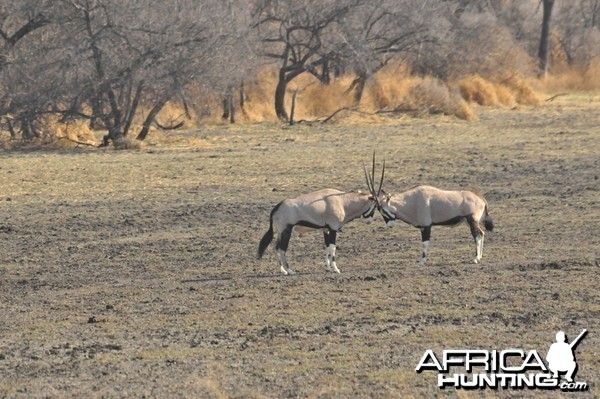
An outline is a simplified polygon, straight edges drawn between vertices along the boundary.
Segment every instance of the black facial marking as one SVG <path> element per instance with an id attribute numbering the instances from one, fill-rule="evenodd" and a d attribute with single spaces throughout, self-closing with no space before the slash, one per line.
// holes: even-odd
<path id="1" fill-rule="evenodd" d="M 374 213 L 377 208 L 374 203 L 372 207 L 373 208 L 368 209 L 365 213 L 362 214 L 362 217 L 366 219 L 372 217 L 373 217 Z"/>
<path id="2" fill-rule="evenodd" d="M 387 223 L 388 222 L 392 220 L 396 220 L 396 216 L 391 212 L 385 209 L 386 208 L 381 208 L 380 210 L 385 222 Z"/>

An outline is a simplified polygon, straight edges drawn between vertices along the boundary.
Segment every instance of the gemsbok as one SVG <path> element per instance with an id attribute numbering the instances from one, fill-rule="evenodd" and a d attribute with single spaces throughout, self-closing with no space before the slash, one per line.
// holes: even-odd
<path id="1" fill-rule="evenodd" d="M 382 175 L 378 190 L 374 190 L 374 180 L 375 156 L 373 156 L 373 169 L 370 177 L 365 166 L 365 174 L 370 192 L 377 202 L 377 207 L 388 227 L 393 227 L 395 220 L 400 220 L 415 227 L 420 229 L 423 247 L 422 256 L 419 263 L 424 265 L 427 261 L 432 226 L 455 226 L 466 220 L 476 245 L 475 263 L 479 263 L 482 259 L 484 238 L 485 234 L 479 224 L 483 222 L 486 231 L 493 231 L 494 225 L 488 211 L 487 200 L 480 194 L 473 191 L 448 191 L 425 185 L 418 186 L 403 192 L 393 194 L 382 192 L 383 179 L 385 172 L 385 160 L 383 164 Z"/>
<path id="2" fill-rule="evenodd" d="M 293 199 L 287 199 L 277 204 L 270 213 L 270 228 L 264 235 L 259 244 L 257 257 L 260 259 L 276 233 L 277 234 L 276 247 L 278 262 L 283 273 L 287 275 L 297 274 L 288 265 L 286 254 L 292 231 L 303 232 L 319 229 L 323 230 L 326 250 L 326 271 L 341 272 L 336 264 L 336 235 L 342 226 L 361 216 L 369 222 L 373 220 L 376 204 L 375 198 L 368 193 L 356 192 L 345 192 L 333 189 L 325 189 L 302 195 Z"/>

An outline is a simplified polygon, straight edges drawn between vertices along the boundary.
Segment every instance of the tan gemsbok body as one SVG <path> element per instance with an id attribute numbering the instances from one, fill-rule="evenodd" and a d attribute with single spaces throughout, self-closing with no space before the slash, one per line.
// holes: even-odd
<path id="1" fill-rule="evenodd" d="M 432 226 L 455 226 L 466 221 L 470 228 L 476 247 L 475 263 L 481 262 L 485 234 L 480 225 L 483 221 L 484 226 L 487 231 L 492 231 L 494 227 L 493 222 L 488 212 L 487 202 L 481 194 L 471 191 L 448 191 L 425 185 L 418 186 L 406 191 L 394 194 L 386 193 L 381 190 L 385 168 L 384 161 L 379 190 L 375 192 L 373 181 L 374 177 L 374 170 L 370 177 L 365 169 L 365 175 L 371 192 L 377 199 L 377 207 L 389 227 L 393 227 L 395 220 L 400 220 L 420 229 L 423 246 L 423 250 L 420 263 L 425 264 L 428 256 L 431 231 Z M 373 158 L 373 170 L 375 166 L 375 158 Z"/>
<path id="2" fill-rule="evenodd" d="M 261 258 L 266 249 L 274 237 L 274 233 L 277 233 L 276 246 L 278 261 L 282 272 L 287 275 L 296 274 L 288 265 L 286 253 L 291 235 L 293 231 L 303 232 L 318 229 L 323 230 L 326 250 L 326 270 L 341 273 L 336 264 L 336 235 L 343 225 L 361 216 L 371 222 L 377 205 L 374 197 L 367 193 L 355 192 L 344 192 L 333 189 L 324 189 L 303 195 L 293 199 L 286 199 L 275 206 L 270 215 L 270 227 L 261 240 L 258 249 L 258 258 Z"/>

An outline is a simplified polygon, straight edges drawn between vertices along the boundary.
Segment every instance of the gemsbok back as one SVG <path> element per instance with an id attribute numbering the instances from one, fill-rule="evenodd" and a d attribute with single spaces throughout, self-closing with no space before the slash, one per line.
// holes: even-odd
<path id="1" fill-rule="evenodd" d="M 374 178 L 375 158 L 373 156 L 373 169 L 370 177 L 365 166 L 365 174 L 370 192 L 376 199 L 378 209 L 387 225 L 393 227 L 395 220 L 400 220 L 420 229 L 423 247 L 422 256 L 419 262 L 425 264 L 428 256 L 432 226 L 456 226 L 464 221 L 468 224 L 476 246 L 474 262 L 479 263 L 482 259 L 484 238 L 485 234 L 480 225 L 482 221 L 486 231 L 493 231 L 494 225 L 488 211 L 487 201 L 482 195 L 473 191 L 448 191 L 425 185 L 418 186 L 403 192 L 392 194 L 382 191 L 383 178 L 385 173 L 385 160 L 383 164 L 382 175 L 378 190 L 376 193 L 373 182 Z"/>
<path id="2" fill-rule="evenodd" d="M 326 250 L 326 271 L 341 272 L 336 264 L 336 236 L 338 231 L 349 222 L 360 217 L 372 221 L 376 206 L 376 199 L 368 193 L 356 192 L 345 192 L 333 189 L 325 189 L 302 195 L 293 199 L 286 199 L 275 206 L 270 213 L 270 227 L 261 240 L 258 249 L 259 260 L 277 233 L 276 248 L 278 260 L 282 272 L 287 275 L 297 274 L 288 265 L 286 253 L 291 235 L 293 231 L 303 232 L 318 229 L 323 230 Z"/>

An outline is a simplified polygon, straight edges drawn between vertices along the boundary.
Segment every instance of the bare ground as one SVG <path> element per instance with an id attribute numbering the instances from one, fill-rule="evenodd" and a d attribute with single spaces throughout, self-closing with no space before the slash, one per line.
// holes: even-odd
<path id="1" fill-rule="evenodd" d="M 600 297 L 598 293 L 600 210 L 598 201 L 600 165 L 600 96 L 572 94 L 541 107 L 512 110 L 479 109 L 480 121 L 464 122 L 445 117 L 389 119 L 377 124 L 297 126 L 292 129 L 273 126 L 216 127 L 152 138 L 143 151 L 55 150 L 3 152 L 0 158 L 0 398 L 125 397 L 244 397 L 487 397 L 497 395 L 507 397 L 591 397 L 600 396 Z M 386 189 L 391 192 L 426 183 L 448 189 L 473 188 L 485 193 L 497 230 L 486 239 L 483 264 L 470 264 L 474 249 L 466 226 L 433 229 L 430 264 L 419 267 L 420 237 L 418 230 L 402 224 L 387 230 L 379 216 L 372 225 L 352 222 L 338 235 L 338 262 L 342 275 L 326 274 L 320 233 L 292 237 L 289 259 L 299 276 L 280 276 L 272 247 L 261 261 L 254 259 L 258 242 L 267 228 L 270 209 L 280 200 L 320 188 L 365 189 L 361 167 L 375 149 L 388 163 Z M 415 367 L 426 349 L 534 349 L 544 356 L 559 329 L 572 339 L 584 328 L 590 332 L 577 348 L 578 380 L 588 382 L 589 390 L 580 394 L 529 390 L 471 391 L 437 389 L 435 373 L 416 374 Z"/>

